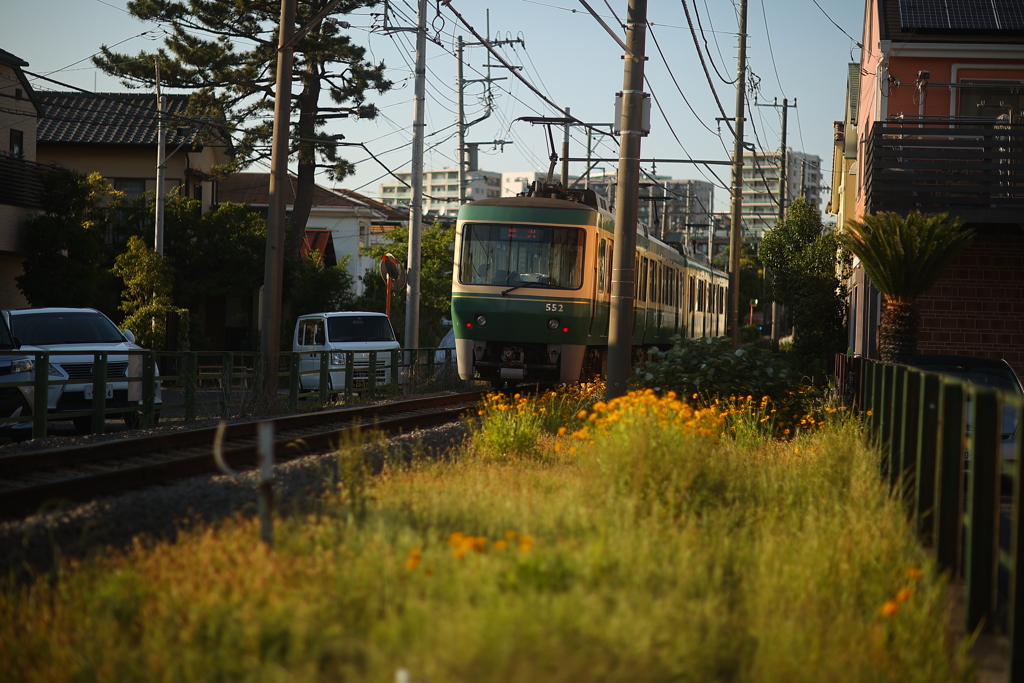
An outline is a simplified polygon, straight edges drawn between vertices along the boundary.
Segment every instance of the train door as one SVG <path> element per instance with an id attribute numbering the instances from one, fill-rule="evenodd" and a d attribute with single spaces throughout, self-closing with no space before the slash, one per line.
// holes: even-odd
<path id="1" fill-rule="evenodd" d="M 636 275 L 634 291 L 634 324 L 632 334 L 634 345 L 642 344 L 645 334 L 645 329 L 647 322 L 647 285 L 649 264 L 647 259 L 638 255 L 636 259 Z"/>
<path id="2" fill-rule="evenodd" d="M 688 279 L 687 306 L 689 316 L 689 338 L 696 338 L 696 277 L 691 275 Z"/>
<path id="3" fill-rule="evenodd" d="M 606 344 L 608 335 L 610 312 L 609 304 L 612 262 L 611 240 L 600 238 L 598 242 L 594 304 L 590 333 L 591 337 L 603 337 Z"/>
<path id="4" fill-rule="evenodd" d="M 645 344 L 657 343 L 660 334 L 660 302 L 658 298 L 658 284 L 660 276 L 661 266 L 655 259 L 649 259 L 648 304 L 648 311 L 647 324 L 645 338 Z"/>

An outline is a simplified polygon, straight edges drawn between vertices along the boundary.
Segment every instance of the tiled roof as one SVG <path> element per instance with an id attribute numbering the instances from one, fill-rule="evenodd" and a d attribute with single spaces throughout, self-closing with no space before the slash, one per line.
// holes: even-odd
<path id="1" fill-rule="evenodd" d="M 355 192 L 350 190 L 342 189 L 335 189 L 334 192 L 350 198 L 366 205 L 378 211 L 384 215 L 387 220 L 394 221 L 409 221 L 409 214 L 408 210 L 401 210 Z"/>
<path id="2" fill-rule="evenodd" d="M 215 200 L 218 204 L 228 202 L 250 205 L 267 205 L 269 200 L 269 173 L 237 173 L 218 181 Z M 381 203 L 348 190 L 333 190 L 316 185 L 314 189 L 313 206 L 334 206 L 363 207 L 380 213 L 388 220 L 407 220 L 407 215 Z M 288 206 L 293 204 L 296 179 L 289 175 L 289 181 L 285 188 L 285 201 Z"/>
<path id="3" fill-rule="evenodd" d="M 108 93 L 100 94 L 69 92 L 44 92 L 36 94 L 45 109 L 45 116 L 39 120 L 37 141 L 41 146 L 49 143 L 123 145 L 156 145 L 158 132 L 155 94 L 149 93 Z M 188 99 L 187 95 L 167 95 L 167 115 L 185 115 Z M 168 127 L 168 142 L 180 141 L 174 127 Z"/>

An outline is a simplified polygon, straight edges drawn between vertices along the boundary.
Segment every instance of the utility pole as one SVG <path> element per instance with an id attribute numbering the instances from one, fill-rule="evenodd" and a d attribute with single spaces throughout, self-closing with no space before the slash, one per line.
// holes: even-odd
<path id="1" fill-rule="evenodd" d="M 490 59 L 487 65 L 487 77 L 480 79 L 463 79 L 463 53 L 465 47 L 506 45 L 518 43 L 525 47 L 525 43 L 521 38 L 489 41 L 489 9 L 487 17 L 488 42 L 465 43 L 461 35 L 457 37 L 456 53 L 457 59 L 457 100 L 458 160 L 459 206 L 467 203 L 468 171 L 477 169 L 470 168 L 469 147 L 478 143 L 467 143 L 465 138 L 468 128 L 490 117 L 493 111 L 493 98 L 491 92 L 491 83 L 498 80 L 506 80 L 506 77 L 492 77 Z M 464 86 L 471 83 L 486 83 L 487 90 L 485 111 L 481 117 L 469 123 L 465 123 Z M 508 142 L 496 140 L 494 144 L 512 144 Z"/>
<path id="2" fill-rule="evenodd" d="M 564 114 L 567 120 L 563 127 L 561 176 L 562 188 L 569 188 L 569 150 L 570 128 L 570 107 L 565 107 Z"/>
<path id="3" fill-rule="evenodd" d="M 465 136 L 466 132 L 464 102 L 463 52 L 464 48 L 463 38 L 460 34 L 457 38 L 456 48 L 457 64 L 457 123 L 458 167 L 459 207 L 467 202 L 467 167 Z"/>
<path id="4" fill-rule="evenodd" d="M 166 197 L 165 191 L 166 139 L 166 125 L 165 116 L 167 108 L 167 98 L 161 92 L 160 62 L 158 57 L 155 63 L 156 79 L 157 119 L 158 126 L 157 137 L 157 148 L 155 217 L 154 234 L 154 249 L 155 253 L 162 256 L 164 252 L 164 232 Z"/>
<path id="5" fill-rule="evenodd" d="M 782 123 L 779 172 L 778 215 L 777 227 L 785 219 L 785 211 L 789 201 L 788 182 L 788 151 L 787 142 L 788 108 L 794 108 L 798 105 L 796 98 L 790 106 L 787 98 L 783 98 L 781 109 L 781 119 Z M 771 306 L 771 339 L 774 347 L 779 342 L 780 334 L 782 307 L 772 296 Z M 770 104 L 758 104 L 757 106 L 779 107 L 777 100 Z M 767 270 L 766 277 L 774 277 Z"/>
<path id="6" fill-rule="evenodd" d="M 738 343 L 740 326 L 740 254 L 742 247 L 742 204 L 744 133 L 745 74 L 747 15 L 747 0 L 740 0 L 740 15 L 736 102 L 732 206 L 730 232 L 730 283 L 729 310 L 731 333 L 734 342 Z"/>
<path id="7" fill-rule="evenodd" d="M 620 152 L 617 179 L 615 225 L 615 250 L 613 261 L 606 397 L 610 399 L 624 395 L 627 390 L 626 382 L 630 374 L 632 357 L 633 303 L 635 275 L 634 267 L 640 169 L 640 144 L 643 133 L 645 44 L 647 12 L 647 0 L 629 0 L 626 25 L 626 43 L 628 51 L 625 55 L 621 113 L 619 122 L 620 134 Z"/>
<path id="8" fill-rule="evenodd" d="M 407 294 L 405 320 L 405 345 L 407 349 L 419 349 L 419 313 L 421 274 L 421 244 L 422 222 L 424 116 L 425 92 L 425 77 L 427 13 L 427 0 L 419 0 L 417 18 L 413 137 L 411 171 L 412 197 L 410 207 L 410 215 L 407 264 Z"/>
<path id="9" fill-rule="evenodd" d="M 260 346 L 262 362 L 264 396 L 269 407 L 276 400 L 278 384 L 278 364 L 280 343 L 286 219 L 286 201 L 284 193 L 288 171 L 290 111 L 294 45 L 340 4 L 342 0 L 331 0 L 312 18 L 295 30 L 296 0 L 281 0 L 281 6 L 275 90 L 274 122 L 272 132 L 272 150 L 269 189 L 264 279 L 260 316 Z"/>
<path id="10" fill-rule="evenodd" d="M 261 347 L 264 363 L 264 389 L 266 400 L 276 399 L 278 380 L 278 364 L 281 329 L 281 300 L 283 285 L 286 211 L 286 202 L 283 190 L 287 182 L 293 51 L 292 39 L 295 21 L 295 0 L 282 0 L 277 57 L 272 151 L 269 189 L 267 235 L 264 280 L 261 311 Z"/>

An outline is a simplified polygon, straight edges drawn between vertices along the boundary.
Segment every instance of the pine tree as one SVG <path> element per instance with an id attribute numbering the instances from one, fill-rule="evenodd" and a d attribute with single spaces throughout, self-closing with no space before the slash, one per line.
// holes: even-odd
<path id="1" fill-rule="evenodd" d="M 155 61 L 159 59 L 162 86 L 190 90 L 189 114 L 243 131 L 233 166 L 240 169 L 258 160 L 269 159 L 275 94 L 276 62 L 280 0 L 129 0 L 128 12 L 142 21 L 158 23 L 168 31 L 163 47 L 154 53 L 142 52 L 135 56 L 114 52 L 105 45 L 93 60 L 100 69 L 119 78 L 129 88 L 152 87 L 155 82 Z M 383 94 L 392 84 L 384 77 L 384 62 L 374 65 L 366 60 L 366 49 L 353 43 L 346 31 L 348 23 L 334 18 L 376 4 L 376 0 L 345 0 L 294 45 L 291 150 L 297 161 L 297 180 L 288 236 L 288 251 L 297 257 L 310 211 L 317 169 L 326 169 L 335 180 L 352 173 L 352 165 L 338 154 L 337 145 L 345 136 L 324 131 L 327 121 L 352 115 L 372 119 L 378 110 L 365 100 L 368 89 Z M 327 4 L 326 0 L 297 1 L 296 24 L 302 27 Z"/>

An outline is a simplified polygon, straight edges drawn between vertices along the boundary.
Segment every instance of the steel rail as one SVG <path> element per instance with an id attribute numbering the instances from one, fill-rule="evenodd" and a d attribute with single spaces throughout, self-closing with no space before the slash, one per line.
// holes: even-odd
<path id="1" fill-rule="evenodd" d="M 0 492 L 0 514 L 29 512 L 52 500 L 82 500 L 109 493 L 214 471 L 216 467 L 212 453 L 215 427 L 180 432 L 151 435 L 0 457 L 0 476 L 20 475 L 38 479 Z M 484 392 L 472 392 L 274 418 L 275 432 L 275 462 L 282 462 L 337 446 L 352 435 L 366 429 L 391 433 L 437 425 L 457 419 L 479 401 Z M 256 466 L 256 431 L 259 420 L 229 424 L 225 437 L 224 457 L 228 464 L 238 467 Z M 60 474 L 53 471 L 70 466 L 80 471 Z M 106 463 L 111 469 L 94 471 Z M 81 465 L 91 466 L 92 470 L 81 471 Z M 49 481 L 37 481 L 48 476 L 55 477 Z"/>

